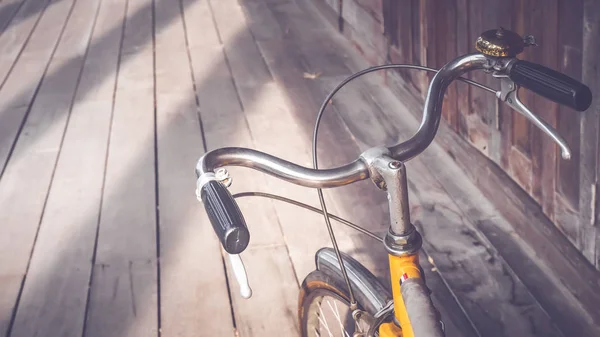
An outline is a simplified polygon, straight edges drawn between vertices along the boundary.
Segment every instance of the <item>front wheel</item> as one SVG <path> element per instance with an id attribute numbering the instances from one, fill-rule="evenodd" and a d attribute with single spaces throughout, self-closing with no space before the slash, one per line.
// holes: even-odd
<path id="1" fill-rule="evenodd" d="M 340 266 L 334 251 L 330 248 L 323 248 L 318 251 L 315 257 L 317 270 L 310 273 L 303 282 L 300 290 L 298 311 L 301 333 L 303 337 L 339 336 L 348 337 L 365 335 L 369 328 L 368 322 L 373 322 L 373 315 L 391 302 L 391 295 L 387 289 L 381 285 L 373 275 L 357 261 L 342 252 L 341 255 L 349 275 L 351 284 L 358 307 L 363 313 L 356 324 L 350 309 L 350 301 L 347 287 L 341 272 Z"/>

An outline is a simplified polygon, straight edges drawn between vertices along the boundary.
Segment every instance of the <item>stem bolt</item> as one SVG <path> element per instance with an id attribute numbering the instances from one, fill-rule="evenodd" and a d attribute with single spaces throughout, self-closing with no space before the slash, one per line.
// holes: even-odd
<path id="1" fill-rule="evenodd" d="M 399 161 L 393 161 L 388 164 L 389 168 L 394 169 L 399 169 L 402 165 L 403 164 Z"/>

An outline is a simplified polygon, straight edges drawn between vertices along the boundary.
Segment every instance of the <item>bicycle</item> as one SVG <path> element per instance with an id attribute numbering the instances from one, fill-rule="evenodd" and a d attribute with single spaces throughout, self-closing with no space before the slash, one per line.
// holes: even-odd
<path id="1" fill-rule="evenodd" d="M 569 159 L 571 155 L 568 145 L 553 127 L 535 115 L 519 100 L 518 91 L 521 86 L 555 102 L 583 112 L 591 105 L 592 95 L 588 87 L 574 79 L 544 66 L 515 58 L 526 47 L 536 45 L 533 36 L 522 37 L 514 32 L 500 28 L 484 32 L 476 41 L 477 52 L 458 57 L 437 70 L 421 66 L 401 64 L 392 64 L 373 67 L 354 74 L 338 85 L 327 97 L 318 113 L 313 136 L 313 168 L 306 168 L 259 151 L 243 148 L 221 148 L 206 153 L 197 163 L 196 196 L 203 204 L 213 227 L 230 259 L 242 296 L 248 298 L 251 294 L 245 269 L 239 254 L 248 246 L 250 234 L 234 198 L 249 196 L 259 196 L 277 199 L 323 214 L 333 248 L 322 248 L 316 254 L 316 270 L 305 277 L 300 290 L 298 312 L 302 336 L 404 336 L 444 336 L 444 328 L 439 314 L 432 303 L 419 261 L 418 253 L 423 239 L 410 221 L 406 170 L 403 163 L 418 155 L 430 145 L 434 138 L 440 123 L 444 93 L 452 81 L 459 80 L 496 94 L 497 98 L 524 116 L 556 142 L 564 159 Z M 394 68 L 406 68 L 435 72 L 426 96 L 422 121 L 415 135 L 407 141 L 391 147 L 375 147 L 364 152 L 352 163 L 333 169 L 319 169 L 316 154 L 319 124 L 326 107 L 338 90 L 355 78 L 374 71 Z M 390 217 L 390 227 L 385 237 L 381 238 L 354 224 L 328 213 L 321 190 L 345 185 L 369 178 L 380 189 L 388 193 Z M 249 192 L 231 195 L 227 189 L 232 180 L 222 167 L 228 165 L 249 167 L 295 184 L 317 189 L 321 210 L 283 197 L 264 193 Z M 339 250 L 331 225 L 330 217 L 383 243 L 389 255 L 392 294 L 361 264 Z M 475 70 L 482 70 L 500 80 L 499 92 L 460 76 Z M 323 307 L 329 307 L 335 323 L 329 325 Z"/>

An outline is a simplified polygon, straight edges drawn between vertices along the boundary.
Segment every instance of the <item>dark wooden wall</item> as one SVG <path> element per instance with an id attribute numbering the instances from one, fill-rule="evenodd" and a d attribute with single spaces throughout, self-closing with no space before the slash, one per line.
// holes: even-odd
<path id="1" fill-rule="evenodd" d="M 574 155 L 570 161 L 562 160 L 555 144 L 520 115 L 499 103 L 493 95 L 462 83 L 455 83 L 449 88 L 444 106 L 443 116 L 452 129 L 498 165 L 535 199 L 543 211 L 595 267 L 600 269 L 600 237 L 599 204 L 597 196 L 600 157 L 599 153 L 600 71 L 600 1 L 590 0 L 321 0 L 340 13 L 339 29 L 354 42 L 372 64 L 391 63 L 411 63 L 439 67 L 458 55 L 475 51 L 474 42 L 481 32 L 501 26 L 524 35 L 533 33 L 539 46 L 527 49 L 520 57 L 561 71 L 586 83 L 596 96 L 592 108 L 582 114 L 560 106 L 523 89 L 519 92 L 522 101 L 536 113 L 558 129 L 571 146 Z M 431 77 L 422 73 L 407 72 L 401 75 L 423 94 Z M 480 72 L 471 75 L 472 79 L 498 89 L 498 80 Z"/>

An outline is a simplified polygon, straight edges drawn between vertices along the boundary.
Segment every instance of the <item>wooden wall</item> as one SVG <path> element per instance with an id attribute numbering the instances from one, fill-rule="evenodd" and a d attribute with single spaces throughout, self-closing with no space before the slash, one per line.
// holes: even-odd
<path id="1" fill-rule="evenodd" d="M 533 33 L 539 46 L 527 49 L 520 57 L 561 71 L 586 83 L 596 95 L 592 107 L 583 114 L 557 105 L 521 88 L 520 95 L 523 102 L 548 122 L 557 128 L 570 145 L 574 155 L 570 161 L 562 160 L 557 148 L 550 139 L 529 123 L 525 118 L 498 102 L 493 95 L 462 83 L 454 83 L 447 92 L 443 115 L 453 130 L 463 137 L 511 176 L 541 207 L 543 211 L 590 262 L 600 270 L 600 237 L 599 204 L 597 196 L 600 157 L 599 153 L 600 73 L 600 2 L 592 0 L 316 0 L 325 2 L 339 14 L 338 28 L 356 45 L 372 64 L 391 63 L 411 63 L 439 67 L 458 55 L 475 51 L 474 42 L 481 32 L 501 26 L 524 35 Z M 431 77 L 422 73 L 401 73 L 419 92 L 424 93 Z M 470 75 L 472 79 L 498 89 L 498 81 L 482 72 Z"/>

